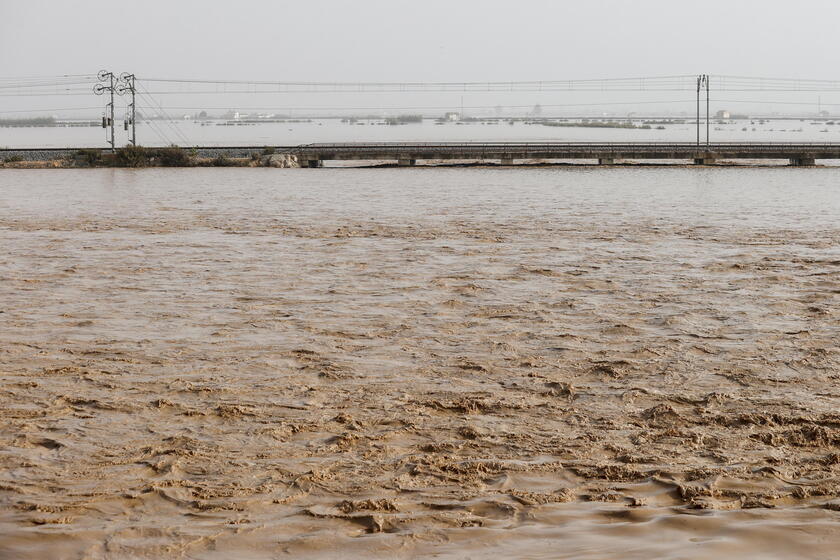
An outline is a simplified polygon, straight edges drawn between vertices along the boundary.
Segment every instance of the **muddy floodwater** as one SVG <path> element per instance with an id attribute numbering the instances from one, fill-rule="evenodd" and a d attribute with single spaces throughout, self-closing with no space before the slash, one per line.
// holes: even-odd
<path id="1" fill-rule="evenodd" d="M 62 170 L 0 170 L 0 559 L 185 558 L 582 558 L 589 559 L 836 558 L 840 542 L 840 169 L 550 168 Z"/>

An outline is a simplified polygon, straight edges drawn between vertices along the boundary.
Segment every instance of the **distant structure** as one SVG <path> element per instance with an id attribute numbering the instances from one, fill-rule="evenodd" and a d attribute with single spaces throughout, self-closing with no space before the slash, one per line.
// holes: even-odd
<path id="1" fill-rule="evenodd" d="M 749 116 L 744 114 L 731 113 L 730 111 L 725 110 L 721 110 L 716 112 L 715 117 L 719 120 L 742 120 L 749 119 Z"/>
<path id="2" fill-rule="evenodd" d="M 446 121 L 453 122 L 460 121 L 461 119 L 461 114 L 458 112 L 446 112 L 444 116 L 444 120 Z"/>

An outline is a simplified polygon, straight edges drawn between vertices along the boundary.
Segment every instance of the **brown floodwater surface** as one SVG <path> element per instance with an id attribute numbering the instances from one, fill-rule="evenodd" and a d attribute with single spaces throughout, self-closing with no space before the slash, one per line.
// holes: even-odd
<path id="1" fill-rule="evenodd" d="M 0 172 L 0 559 L 377 557 L 501 558 L 835 558 L 840 540 L 840 169 L 543 168 L 62 170 Z"/>

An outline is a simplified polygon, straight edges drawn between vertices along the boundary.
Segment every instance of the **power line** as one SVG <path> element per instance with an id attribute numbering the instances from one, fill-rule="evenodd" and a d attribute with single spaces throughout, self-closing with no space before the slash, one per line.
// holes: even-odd
<path id="1" fill-rule="evenodd" d="M 167 144 L 169 145 L 174 144 L 168 137 L 162 129 L 157 125 L 153 119 L 147 119 L 144 114 L 140 112 L 141 117 L 144 121 L 148 123 L 151 130 L 155 134 Z"/>
<path id="2" fill-rule="evenodd" d="M 621 82 L 646 83 L 650 84 L 662 81 L 682 81 L 694 78 L 694 75 L 676 75 L 672 76 L 662 76 L 607 78 L 564 80 L 499 81 L 445 82 L 436 81 L 426 82 L 350 82 L 332 81 L 328 82 L 310 81 L 277 81 L 255 80 L 237 80 L 189 79 L 154 78 L 142 78 L 146 82 L 183 83 L 224 84 L 268 85 L 289 85 L 322 86 L 348 85 L 355 86 L 400 86 L 404 85 L 429 86 L 502 86 L 506 87 L 517 84 L 561 84 L 596 83 L 600 84 Z"/>
<path id="3" fill-rule="evenodd" d="M 37 79 L 48 79 L 71 78 L 96 78 L 96 74 L 59 74 L 61 75 L 35 76 L 8 76 L 4 77 L 0 76 L 0 81 L 13 80 L 18 80 L 23 81 Z"/>
<path id="4" fill-rule="evenodd" d="M 88 84 L 93 82 L 87 81 L 73 81 L 47 82 L 25 83 L 0 84 L 0 89 L 13 89 L 36 88 L 43 88 L 63 86 L 73 85 Z"/>
<path id="5" fill-rule="evenodd" d="M 102 107 L 71 107 L 69 108 L 62 108 L 40 109 L 19 110 L 1 111 L 0 110 L 0 114 L 9 114 L 32 113 L 42 113 L 51 112 L 70 111 L 93 110 L 98 110 Z"/>
<path id="6" fill-rule="evenodd" d="M 451 110 L 455 105 L 437 105 L 435 106 L 315 106 L 306 107 L 296 106 L 274 107 L 235 107 L 239 110 L 270 110 L 274 111 L 329 110 L 386 110 L 390 111 L 405 110 Z M 642 101 L 607 102 L 601 103 L 537 104 L 544 108 L 581 107 L 643 105 L 670 104 L 677 104 L 692 103 L 690 99 L 682 100 Z M 518 105 L 504 104 L 506 105 L 480 105 L 466 106 L 462 108 L 471 110 L 482 109 L 495 109 L 499 107 L 507 109 L 522 109 L 533 108 L 536 104 Z M 193 106 L 168 106 L 169 110 L 230 110 L 231 106 L 221 107 Z"/>
<path id="7" fill-rule="evenodd" d="M 144 82 L 171 84 L 191 84 L 216 85 L 217 89 L 208 93 L 261 93 L 257 88 L 271 87 L 265 93 L 291 92 L 300 93 L 331 92 L 351 93 L 368 92 L 436 92 L 441 91 L 494 92 L 553 91 L 680 91 L 689 89 L 690 81 L 694 76 L 672 76 L 570 80 L 532 81 L 443 82 L 337 82 L 241 80 L 174 79 L 156 78 L 143 78 Z M 255 89 L 245 89 L 229 90 L 227 86 L 247 86 Z M 218 86 L 224 87 L 226 91 L 218 92 Z M 170 89 L 154 93 L 170 93 Z M 188 93 L 200 93 L 195 90 Z"/>
<path id="8" fill-rule="evenodd" d="M 89 88 L 74 88 L 72 89 L 67 89 L 62 91 L 48 92 L 37 92 L 15 93 L 0 93 L 0 96 L 5 97 L 33 97 L 66 96 L 86 96 L 91 94 Z"/>
<path id="9" fill-rule="evenodd" d="M 226 93 L 347 93 L 412 93 L 458 91 L 470 92 L 597 91 L 688 91 L 693 89 L 696 76 L 690 75 L 570 80 L 515 81 L 461 82 L 331 82 L 297 81 L 233 80 L 182 79 L 146 78 L 146 82 L 166 84 L 195 85 L 216 85 L 216 89 L 191 90 L 187 89 L 153 91 L 157 95 L 185 93 L 204 94 Z M 790 78 L 772 78 L 719 75 L 711 75 L 716 91 L 840 91 L 840 81 Z M 231 89 L 227 86 L 241 86 L 237 89 Z"/>
<path id="10" fill-rule="evenodd" d="M 785 101 L 759 100 L 749 100 L 727 99 L 712 99 L 713 102 L 720 103 L 731 103 L 754 104 L 781 105 L 795 105 L 800 106 L 815 105 L 818 103 L 814 101 L 805 101 L 801 102 Z M 826 106 L 840 106 L 840 103 L 832 103 L 820 102 L 821 105 Z"/>
<path id="11" fill-rule="evenodd" d="M 167 119 L 172 120 L 170 116 L 166 112 L 160 104 L 155 102 L 147 92 L 144 87 L 140 86 L 139 95 L 144 98 L 147 102 L 157 106 Z M 173 131 L 177 137 L 187 145 L 190 143 L 188 138 L 176 127 L 167 121 L 167 123 Z"/>

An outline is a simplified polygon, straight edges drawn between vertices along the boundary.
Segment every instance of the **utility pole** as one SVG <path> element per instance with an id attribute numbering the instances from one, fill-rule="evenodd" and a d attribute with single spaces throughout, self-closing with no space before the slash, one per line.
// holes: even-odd
<path id="1" fill-rule="evenodd" d="M 115 152 L 114 115 L 115 75 L 111 72 L 103 70 L 99 72 L 98 77 L 99 81 L 104 83 L 96 84 L 93 89 L 96 95 L 102 95 L 106 92 L 110 92 L 110 101 L 106 106 L 106 113 L 103 117 L 102 122 L 102 128 L 106 128 L 106 141 L 110 143 L 112 153 Z M 110 127 L 110 137 L 107 131 Z"/>
<path id="2" fill-rule="evenodd" d="M 697 86 L 696 90 L 697 94 L 696 111 L 696 142 L 699 147 L 700 143 L 700 94 L 702 78 L 702 75 L 698 75 L 697 80 Z"/>
<path id="3" fill-rule="evenodd" d="M 117 87 L 117 94 L 122 95 L 129 92 L 131 96 L 131 102 L 127 109 L 127 114 L 124 123 L 124 129 L 128 131 L 130 126 L 130 140 L 131 145 L 136 146 L 136 108 L 135 95 L 136 91 L 135 84 L 135 74 L 124 73 L 120 75 L 119 81 L 122 84 Z"/>
<path id="4" fill-rule="evenodd" d="M 704 75 L 706 90 L 706 143 L 708 147 L 710 144 L 709 128 L 710 118 L 710 103 L 709 90 L 710 92 L 709 75 Z"/>

